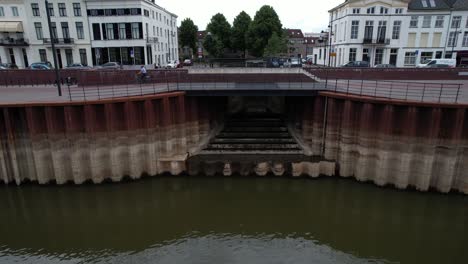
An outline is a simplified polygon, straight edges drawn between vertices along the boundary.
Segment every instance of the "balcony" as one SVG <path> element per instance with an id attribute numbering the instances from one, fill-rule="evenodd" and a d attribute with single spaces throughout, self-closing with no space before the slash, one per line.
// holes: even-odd
<path id="1" fill-rule="evenodd" d="M 28 40 L 23 38 L 16 39 L 10 38 L 6 38 L 8 39 L 0 39 L 0 46 L 29 46 Z"/>
<path id="2" fill-rule="evenodd" d="M 380 38 L 375 39 L 369 38 L 364 38 L 363 40 L 363 44 L 380 45 L 389 45 L 390 43 L 390 39 Z"/>
<path id="3" fill-rule="evenodd" d="M 74 39 L 72 38 L 51 38 L 53 39 L 48 38 L 44 38 L 43 41 L 43 43 L 47 45 L 51 45 L 53 43 L 56 45 L 65 46 L 74 45 Z"/>

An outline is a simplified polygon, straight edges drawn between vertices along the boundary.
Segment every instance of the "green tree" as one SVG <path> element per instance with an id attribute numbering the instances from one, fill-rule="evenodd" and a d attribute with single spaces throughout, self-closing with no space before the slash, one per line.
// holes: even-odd
<path id="1" fill-rule="evenodd" d="M 222 41 L 215 35 L 211 34 L 211 32 L 205 37 L 203 45 L 206 51 L 213 57 L 218 58 L 216 57 L 221 57 L 224 52 L 224 47 L 225 47 Z"/>
<path id="2" fill-rule="evenodd" d="M 275 32 L 274 31 L 268 42 L 264 50 L 263 56 L 268 57 L 274 57 L 286 52 L 287 48 L 287 40 L 283 37 L 280 36 Z"/>
<path id="3" fill-rule="evenodd" d="M 275 10 L 270 6 L 264 4 L 256 14 L 248 30 L 247 35 L 247 47 L 250 53 L 255 56 L 259 57 L 263 56 L 263 53 L 272 35 L 276 32 L 277 36 L 282 38 L 282 25 L 280 20 Z"/>
<path id="4" fill-rule="evenodd" d="M 198 28 L 190 18 L 185 18 L 181 23 L 181 25 L 179 29 L 179 41 L 182 47 L 187 46 L 191 48 L 194 54 L 197 48 L 196 44 L 197 40 L 197 36 Z"/>
<path id="5" fill-rule="evenodd" d="M 246 39 L 247 31 L 252 21 L 251 17 L 245 12 L 243 10 L 234 20 L 232 29 L 231 40 L 231 47 L 236 50 L 244 52 L 244 58 L 245 56 L 245 50 L 246 52 L 247 46 Z"/>
<path id="6" fill-rule="evenodd" d="M 218 13 L 212 17 L 209 24 L 207 26 L 206 31 L 211 33 L 216 38 L 221 41 L 225 48 L 230 48 L 231 36 L 231 26 L 223 14 L 219 13 Z"/>

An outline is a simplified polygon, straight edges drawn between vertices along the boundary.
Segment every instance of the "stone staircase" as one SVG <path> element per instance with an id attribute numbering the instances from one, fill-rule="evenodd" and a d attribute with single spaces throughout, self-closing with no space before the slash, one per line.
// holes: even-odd
<path id="1" fill-rule="evenodd" d="M 278 115 L 262 113 L 250 113 L 231 117 L 226 122 L 224 128 L 216 137 L 211 140 L 207 146 L 202 152 L 202 154 L 213 154 L 217 153 L 222 154 L 303 154 L 303 150 L 291 135 L 288 130 L 284 121 Z"/>

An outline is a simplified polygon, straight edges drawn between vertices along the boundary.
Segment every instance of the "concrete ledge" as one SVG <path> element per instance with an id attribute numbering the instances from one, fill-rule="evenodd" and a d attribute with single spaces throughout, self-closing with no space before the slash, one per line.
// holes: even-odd
<path id="1" fill-rule="evenodd" d="M 191 68 L 188 70 L 189 74 L 304 74 L 303 68 Z"/>

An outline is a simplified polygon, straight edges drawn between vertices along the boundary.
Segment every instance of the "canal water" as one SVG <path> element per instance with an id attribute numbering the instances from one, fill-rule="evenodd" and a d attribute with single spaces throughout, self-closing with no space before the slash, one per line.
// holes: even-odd
<path id="1" fill-rule="evenodd" d="M 468 255 L 468 197 L 456 194 L 421 193 L 413 191 L 402 191 L 341 179 L 241 178 L 182 178 L 153 178 L 140 181 L 120 184 L 73 186 L 41 186 L 31 185 L 0 187 L 0 263 L 195 263 L 199 264 L 212 263 L 406 263 L 467 263 Z"/>

